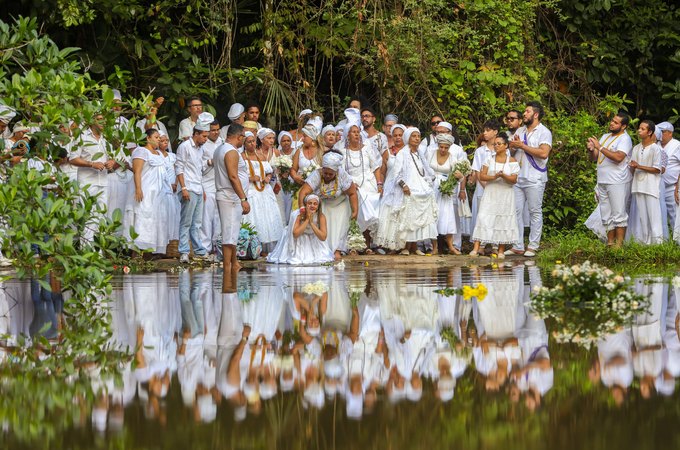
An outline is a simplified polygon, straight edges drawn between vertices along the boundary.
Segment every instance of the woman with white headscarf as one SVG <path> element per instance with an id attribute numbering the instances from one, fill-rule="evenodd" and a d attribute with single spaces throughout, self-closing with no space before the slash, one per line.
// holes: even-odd
<path id="1" fill-rule="evenodd" d="M 466 157 L 464 151 L 455 145 L 455 138 L 448 134 L 438 134 L 435 139 L 437 144 L 437 150 L 426 153 L 426 159 L 435 176 L 434 185 L 435 198 L 438 206 L 438 213 L 437 230 L 438 234 L 444 236 L 447 247 L 450 254 L 461 255 L 460 251 L 454 247 L 453 236 L 461 232 L 458 230 L 456 212 L 457 206 L 456 193 L 465 188 L 465 177 L 458 171 L 452 174 L 452 169 L 457 161 Z M 451 195 L 441 194 L 439 187 L 450 176 L 455 176 L 459 182 L 457 187 Z M 437 240 L 433 240 L 433 254 L 437 254 Z"/>
<path id="2" fill-rule="evenodd" d="M 251 132 L 245 132 L 246 138 L 244 142 L 244 150 L 241 156 L 244 160 L 249 171 L 249 202 L 251 206 L 250 212 L 242 217 L 242 222 L 251 224 L 255 229 L 263 247 L 264 254 L 272 251 L 283 232 L 283 224 L 275 195 L 270 182 L 274 171 L 268 160 L 262 160 L 257 151 L 255 137 Z"/>
<path id="3" fill-rule="evenodd" d="M 290 170 L 283 170 L 276 168 L 277 184 L 274 188 L 275 192 L 277 192 L 277 200 L 284 225 L 288 225 L 293 203 L 293 193 L 282 190 L 281 180 L 285 178 L 292 182 L 292 178 L 290 178 Z M 284 156 L 289 156 L 292 162 L 295 151 L 293 147 L 293 139 L 291 134 L 287 131 L 281 131 L 278 136 L 279 151 L 279 155 Z"/>
<path id="4" fill-rule="evenodd" d="M 291 176 L 296 183 L 301 186 L 305 183 L 305 174 L 308 167 L 312 166 L 321 167 L 321 160 L 324 150 L 324 145 L 320 138 L 321 128 L 322 124 L 319 117 L 310 120 L 302 129 L 302 146 L 298 148 L 293 157 L 293 165 L 291 171 Z"/>
<path id="5" fill-rule="evenodd" d="M 268 262 L 279 264 L 290 264 L 294 265 L 327 263 L 333 261 L 334 255 L 329 246 L 327 240 L 328 229 L 326 216 L 320 211 L 320 199 L 318 195 L 311 193 L 304 198 L 304 206 L 291 214 L 291 220 L 282 237 L 274 250 L 267 258 Z"/>
<path id="6" fill-rule="evenodd" d="M 379 217 L 380 197 L 383 186 L 381 169 L 382 163 L 382 157 L 374 149 L 370 142 L 362 139 L 360 128 L 358 122 L 349 122 L 346 127 L 345 135 L 346 137 L 344 149 L 345 156 L 344 163 L 345 170 L 352 178 L 358 190 L 359 200 L 359 213 L 357 221 L 359 228 L 363 233 L 367 244 L 366 254 L 372 254 L 371 241 L 377 231 Z"/>
<path id="7" fill-rule="evenodd" d="M 403 249 L 401 254 L 407 255 L 416 251 L 416 242 L 428 239 L 436 239 L 437 233 L 436 225 L 438 214 L 436 201 L 431 181 L 433 177 L 430 167 L 421 160 L 418 151 L 420 140 L 420 133 L 417 128 L 408 127 L 403 135 L 403 140 L 406 145 L 396 154 L 392 168 L 389 168 L 384 188 L 382 205 L 390 208 L 390 217 L 382 217 L 389 222 L 386 226 L 381 226 L 378 231 L 377 244 L 393 250 Z"/>
<path id="8" fill-rule="evenodd" d="M 164 179 L 165 208 L 167 211 L 167 217 L 168 237 L 169 241 L 177 241 L 179 238 L 179 228 L 181 204 L 177 192 L 177 178 L 175 170 L 176 155 L 171 150 L 169 136 L 160 130 L 159 149 L 164 158 L 164 166 L 165 170 Z"/>
<path id="9" fill-rule="evenodd" d="M 335 254 L 336 259 L 341 259 L 341 252 L 347 251 L 347 240 L 349 229 L 350 219 L 356 219 L 358 215 L 358 202 L 356 188 L 350 175 L 341 168 L 344 158 L 339 152 L 331 151 L 324 154 L 322 162 L 322 168 L 315 171 L 309 175 L 299 193 L 299 200 L 304 199 L 309 193 L 316 193 L 320 198 L 326 215 L 328 226 L 328 235 L 327 240 L 330 247 Z"/>

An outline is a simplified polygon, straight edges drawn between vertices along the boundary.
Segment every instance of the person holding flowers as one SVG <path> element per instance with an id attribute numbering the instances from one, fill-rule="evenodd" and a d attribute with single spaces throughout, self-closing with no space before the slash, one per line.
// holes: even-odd
<path id="1" fill-rule="evenodd" d="M 516 243 L 518 239 L 517 222 L 515 214 L 515 198 L 513 188 L 519 173 L 519 165 L 515 159 L 511 157 L 508 151 L 509 139 L 506 134 L 501 133 L 497 135 L 494 141 L 495 154 L 486 161 L 478 175 L 479 181 L 487 183 L 480 201 L 477 219 L 472 238 L 474 242 L 474 246 L 469 256 L 475 256 L 479 254 L 480 244 L 498 244 L 498 258 L 503 260 L 506 245 Z"/>
<path id="2" fill-rule="evenodd" d="M 280 154 L 272 159 L 271 164 L 276 169 L 278 189 L 275 185 L 275 191 L 279 191 L 277 195 L 277 200 L 282 218 L 285 226 L 289 223 L 290 215 L 292 210 L 293 196 L 298 187 L 290 176 L 290 171 L 292 167 L 294 150 L 292 143 L 292 137 L 290 133 L 286 131 L 279 132 L 278 138 Z"/>
<path id="3" fill-rule="evenodd" d="M 460 251 L 454 247 L 453 242 L 454 235 L 461 233 L 458 228 L 459 222 L 456 215 L 457 201 L 456 202 L 457 193 L 465 198 L 465 175 L 470 173 L 469 163 L 467 164 L 468 170 L 464 169 L 464 165 L 457 162 L 468 162 L 465 152 L 459 146 L 454 146 L 455 138 L 449 134 L 440 134 L 435 137 L 438 146 L 436 151 L 430 152 L 426 158 L 435 176 L 434 183 L 435 197 L 438 207 L 437 233 L 444 237 L 449 254 L 461 255 Z M 438 253 L 437 240 L 433 239 L 433 255 Z M 463 173 L 461 169 L 468 173 Z"/>

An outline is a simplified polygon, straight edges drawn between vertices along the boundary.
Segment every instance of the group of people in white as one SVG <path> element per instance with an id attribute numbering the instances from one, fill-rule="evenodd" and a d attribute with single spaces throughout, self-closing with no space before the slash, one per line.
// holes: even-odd
<path id="1" fill-rule="evenodd" d="M 543 202 L 552 143 L 552 132 L 541 122 L 545 113 L 541 103 L 529 101 L 524 111 L 512 110 L 505 115 L 505 130 L 497 120 L 486 121 L 471 163 L 451 125 L 438 115 L 431 117 L 431 134 L 425 139 L 418 128 L 402 124 L 394 113 L 386 115 L 379 131 L 375 111 L 354 100 L 345 111 L 345 119 L 336 125 L 324 125 L 321 116 L 308 109 L 299 112 L 297 129 L 276 132 L 259 124 L 260 109 L 255 105 L 232 104 L 228 114 L 231 123 L 224 126 L 203 109 L 201 98 L 191 97 L 186 104 L 190 115 L 179 124 L 179 145 L 173 154 L 166 127 L 153 114 L 134 124 L 145 132 L 144 145 L 128 144 L 128 157 L 123 147 L 115 149 L 102 136 L 102 125 L 96 120 L 68 145 L 68 155 L 58 164 L 108 208 L 109 215 L 118 208 L 124 213 L 121 231 L 140 249 L 163 255 L 169 242 L 177 239 L 180 262 L 188 262 L 191 251 L 196 259 L 224 258 L 225 268 L 238 268 L 236 248 L 244 222 L 257 232 L 263 255 L 272 263 L 315 264 L 338 260 L 349 251 L 350 226 L 354 220 L 365 242 L 359 252 L 371 253 L 425 254 L 443 252 L 461 255 L 463 236 L 472 242 L 471 256 L 486 254 L 535 256 L 542 238 Z M 599 205 L 587 224 L 612 246 L 620 246 L 627 234 L 644 243 L 657 243 L 669 235 L 667 224 L 675 226 L 680 168 L 679 142 L 673 138 L 673 125 L 642 120 L 638 130 L 641 143 L 633 148 L 627 129 L 631 119 L 623 112 L 611 119 L 610 132 L 599 139 L 591 138 L 584 144 L 597 164 Z M 15 114 L 5 106 L 0 116 L 7 150 L 17 145 L 29 130 L 18 121 L 11 133 L 7 124 Z M 83 236 L 90 240 L 98 228 L 94 223 Z M 116 127 L 132 126 L 129 121 L 120 115 Z M 528 243 L 525 247 L 524 227 L 529 227 Z M 467 186 L 474 186 L 474 193 L 469 200 Z"/>

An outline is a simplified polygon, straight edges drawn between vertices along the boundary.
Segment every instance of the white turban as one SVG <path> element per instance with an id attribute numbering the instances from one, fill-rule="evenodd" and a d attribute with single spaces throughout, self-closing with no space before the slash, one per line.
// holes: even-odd
<path id="1" fill-rule="evenodd" d="M 394 124 L 390 129 L 390 133 L 391 135 L 394 133 L 395 129 L 401 129 L 404 133 L 406 130 L 406 126 L 405 126 L 402 124 Z"/>
<path id="2" fill-rule="evenodd" d="M 244 136 L 246 138 L 251 137 L 255 137 L 255 135 L 250 131 L 245 131 Z"/>
<path id="3" fill-rule="evenodd" d="M 420 132 L 418 128 L 414 127 L 408 127 L 404 132 L 403 139 L 404 145 L 407 146 L 409 145 L 409 141 L 412 134 L 416 133 L 420 134 Z"/>
<path id="4" fill-rule="evenodd" d="M 287 131 L 281 131 L 278 136 L 278 144 L 281 145 L 281 141 L 284 136 L 288 136 L 291 140 L 291 143 L 293 140 L 292 135 Z"/>
<path id="5" fill-rule="evenodd" d="M 413 387 L 411 382 L 407 382 L 405 388 L 406 386 L 406 395 L 407 399 L 413 402 L 415 402 L 419 401 L 422 397 L 423 391 L 422 387 L 417 388 L 417 389 Z"/>
<path id="6" fill-rule="evenodd" d="M 114 101 L 122 101 L 122 97 L 121 92 L 117 89 L 112 89 Z"/>
<path id="7" fill-rule="evenodd" d="M 343 369 L 342 365 L 339 360 L 339 356 L 324 362 L 324 372 L 327 378 L 340 378 L 343 373 Z"/>
<path id="8" fill-rule="evenodd" d="M 323 135 L 321 136 L 325 136 L 326 133 L 331 132 L 336 132 L 336 130 L 335 126 L 331 125 L 326 125 L 323 129 L 321 134 Z"/>
<path id="9" fill-rule="evenodd" d="M 215 120 L 213 115 L 207 112 L 203 112 L 198 116 L 198 120 L 196 122 L 195 129 L 201 131 L 209 131 L 211 123 Z"/>
<path id="10" fill-rule="evenodd" d="M 312 406 L 317 409 L 321 409 L 325 403 L 324 398 L 324 393 L 323 389 L 319 383 L 312 383 L 305 389 L 304 393 L 304 397 L 307 402 Z"/>
<path id="11" fill-rule="evenodd" d="M 245 110 L 243 105 L 239 103 L 236 103 L 232 104 L 228 112 L 228 118 L 232 121 L 236 120 L 243 114 Z"/>
<path id="12" fill-rule="evenodd" d="M 319 129 L 317 129 L 315 125 L 308 123 L 302 129 L 302 133 L 314 140 L 318 138 L 319 134 Z"/>
<path id="13" fill-rule="evenodd" d="M 330 169 L 337 172 L 340 168 L 342 164 L 343 160 L 343 156 L 340 154 L 333 151 L 329 151 L 331 152 L 327 152 L 323 155 L 322 162 L 322 167 Z"/>
<path id="14" fill-rule="evenodd" d="M 438 126 L 441 127 L 443 127 L 449 130 L 449 131 L 453 131 L 453 126 L 448 122 L 440 122 Z"/>
<path id="15" fill-rule="evenodd" d="M 447 402 L 451 400 L 454 396 L 454 391 L 456 383 L 455 379 L 438 379 L 437 387 L 440 399 L 443 402 Z"/>
<path id="16" fill-rule="evenodd" d="M 670 123 L 666 121 L 664 122 L 662 122 L 656 125 L 656 129 L 658 129 L 663 132 L 664 131 L 669 131 L 673 132 L 674 130 L 674 126 Z"/>
<path id="17" fill-rule="evenodd" d="M 363 398 L 361 393 L 357 394 L 353 394 L 348 391 L 346 401 L 346 407 L 347 417 L 353 419 L 358 419 L 362 417 L 363 411 Z"/>
<path id="18" fill-rule="evenodd" d="M 454 144 L 455 144 L 455 139 L 452 135 L 446 134 L 439 134 L 436 136 L 436 140 L 437 144 L 444 144 L 450 146 Z"/>
<path id="19" fill-rule="evenodd" d="M 214 421 L 216 417 L 217 411 L 217 407 L 213 400 L 210 394 L 206 395 L 203 395 L 198 398 L 197 403 L 200 419 L 205 423 L 210 423 Z"/>
<path id="20" fill-rule="evenodd" d="M 313 111 L 310 109 L 304 109 L 299 113 L 298 118 L 299 119 L 303 118 L 305 115 L 312 114 Z"/>
<path id="21" fill-rule="evenodd" d="M 269 128 L 262 128 L 257 131 L 257 138 L 261 141 L 267 136 L 271 134 L 275 135 L 275 132 Z"/>

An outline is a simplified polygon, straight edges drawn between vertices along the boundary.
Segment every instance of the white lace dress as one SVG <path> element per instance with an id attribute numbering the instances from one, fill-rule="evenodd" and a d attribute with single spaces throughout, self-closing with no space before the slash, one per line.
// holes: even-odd
<path id="1" fill-rule="evenodd" d="M 515 197 L 513 187 L 501 178 L 488 182 L 481 198 L 473 235 L 473 241 L 479 241 L 483 244 L 514 244 L 518 242 L 517 220 L 515 210 Z M 509 154 L 504 164 L 496 163 L 495 158 L 491 158 L 483 165 L 488 167 L 487 175 L 494 175 L 501 170 L 508 175 L 518 174 L 520 169 L 518 162 L 509 162 Z"/>
<path id="2" fill-rule="evenodd" d="M 250 223 L 254 227 L 261 242 L 265 250 L 271 250 L 282 235 L 283 231 L 283 224 L 275 193 L 274 195 L 273 189 L 269 183 L 249 182 L 248 201 L 251 207 L 251 211 L 242 217 L 242 223 Z M 251 174 L 255 174 L 262 179 L 267 175 L 273 172 L 273 168 L 268 161 L 253 161 L 245 159 L 248 168 Z M 267 249 L 265 244 L 270 244 L 271 248 Z"/>
<path id="3" fill-rule="evenodd" d="M 457 201 L 456 190 L 450 195 L 444 195 L 439 191 L 440 184 L 446 181 L 451 173 L 454 162 L 453 155 L 449 154 L 447 160 L 442 164 L 438 163 L 437 151 L 431 153 L 428 159 L 430 167 L 434 173 L 434 189 L 435 197 L 438 207 L 437 233 L 441 235 L 453 235 L 458 233 L 456 217 Z"/>
<path id="4" fill-rule="evenodd" d="M 357 224 L 362 232 L 368 230 L 372 232 L 376 231 L 378 226 L 380 203 L 380 197 L 374 172 L 382 166 L 382 159 L 373 148 L 369 141 L 358 151 L 345 149 L 345 169 L 352 178 L 357 187 L 359 204 L 359 211 L 357 219 Z"/>
<path id="5" fill-rule="evenodd" d="M 322 211 L 325 215 L 327 220 L 327 243 L 332 251 L 346 251 L 351 214 L 351 206 L 348 198 L 345 192 L 351 187 L 353 182 L 351 176 L 341 168 L 337 173 L 335 180 L 326 185 L 319 170 L 314 171 L 305 181 L 321 199 Z"/>
<path id="6" fill-rule="evenodd" d="M 322 241 L 317 237 L 309 226 L 304 231 L 301 235 L 295 238 L 292 231 L 299 214 L 299 209 L 291 213 L 290 221 L 276 247 L 267 257 L 268 262 L 279 264 L 303 265 L 327 263 L 334 261 L 334 253 L 330 248 L 327 241 Z"/>

